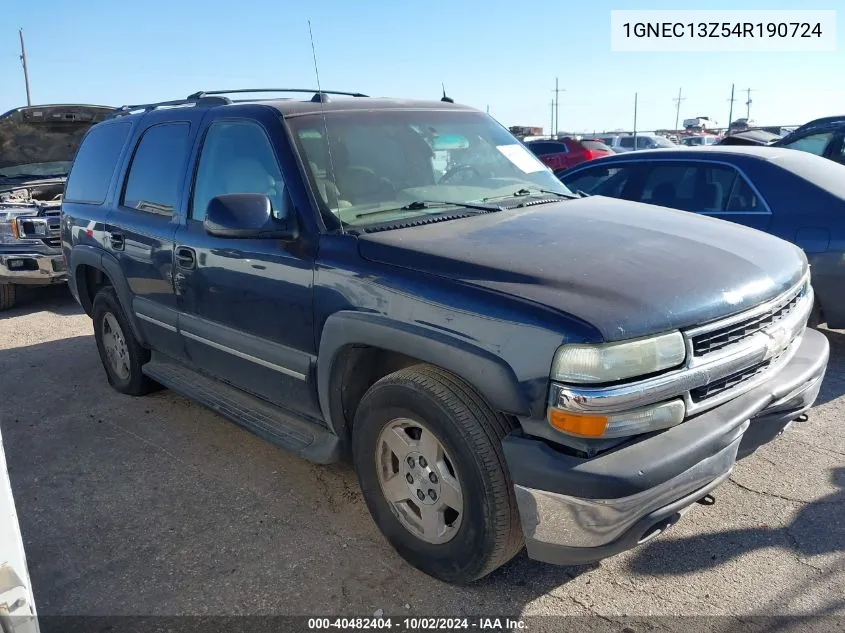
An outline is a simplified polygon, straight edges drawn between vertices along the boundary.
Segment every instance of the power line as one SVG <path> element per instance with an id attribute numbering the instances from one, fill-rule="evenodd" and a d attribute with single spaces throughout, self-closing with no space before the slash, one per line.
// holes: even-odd
<path id="1" fill-rule="evenodd" d="M 676 114 L 675 125 L 673 129 L 676 131 L 678 130 L 679 114 L 680 106 L 681 102 L 686 99 L 682 96 L 682 88 L 679 89 L 678 97 L 672 100 L 676 103 Z"/>

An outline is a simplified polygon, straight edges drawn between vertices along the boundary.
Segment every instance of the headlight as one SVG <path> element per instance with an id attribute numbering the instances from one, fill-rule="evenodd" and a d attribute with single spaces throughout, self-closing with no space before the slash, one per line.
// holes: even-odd
<path id="1" fill-rule="evenodd" d="M 561 346 L 555 353 L 550 377 L 557 381 L 584 384 L 597 384 L 611 382 L 649 374 L 680 365 L 684 361 L 686 352 L 684 339 L 680 332 L 676 331 L 662 335 L 627 341 L 592 345 L 574 344 Z"/>
<path id="2" fill-rule="evenodd" d="M 0 212 L 0 243 L 32 244 L 36 244 L 40 243 L 39 239 L 32 239 L 40 236 L 46 236 L 49 232 L 46 219 L 30 215 L 19 215 L 12 212 L 4 213 Z"/>

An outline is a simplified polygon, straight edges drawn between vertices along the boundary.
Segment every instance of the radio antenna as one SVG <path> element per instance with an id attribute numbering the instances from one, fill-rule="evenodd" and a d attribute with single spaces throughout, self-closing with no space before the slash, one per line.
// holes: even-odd
<path id="1" fill-rule="evenodd" d="M 325 200 L 330 209 L 328 185 L 336 183 L 336 174 L 334 166 L 328 129 L 324 108 L 324 101 L 327 96 L 322 91 L 320 82 L 318 66 L 312 29 L 310 19 L 307 20 L 317 85 L 318 89 L 318 97 L 320 104 L 321 117 L 323 122 L 324 130 L 324 138 L 327 152 L 329 172 L 326 184 Z M 343 221 L 340 217 L 340 206 L 338 197 L 336 211 L 341 233 L 344 233 Z"/>

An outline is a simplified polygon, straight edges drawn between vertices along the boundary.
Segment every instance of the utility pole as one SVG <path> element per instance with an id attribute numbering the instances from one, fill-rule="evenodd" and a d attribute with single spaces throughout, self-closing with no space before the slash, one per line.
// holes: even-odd
<path id="1" fill-rule="evenodd" d="M 638 93 L 635 92 L 634 105 L 634 111 L 633 138 L 634 136 L 633 143 L 633 150 L 636 150 L 637 146 L 637 113 Z"/>
<path id="2" fill-rule="evenodd" d="M 748 88 L 746 90 L 747 96 L 747 100 L 745 104 L 747 108 L 746 118 L 746 122 L 750 121 L 750 107 L 752 103 L 751 93 L 754 89 Z"/>
<path id="3" fill-rule="evenodd" d="M 555 81 L 555 87 L 553 91 L 554 95 L 553 106 L 553 111 L 551 136 L 554 138 L 559 130 L 559 93 L 565 91 L 565 89 L 560 89 L 558 79 L 556 76 Z"/>
<path id="4" fill-rule="evenodd" d="M 730 103 L 729 119 L 728 124 L 726 135 L 730 135 L 731 128 L 732 122 L 732 115 L 733 105 L 735 100 L 734 95 L 734 90 L 735 86 L 733 83 L 732 85 Z"/>
<path id="5" fill-rule="evenodd" d="M 19 29 L 19 33 L 21 50 L 20 58 L 22 63 L 26 89 L 27 105 L 30 106 L 31 102 L 30 89 L 26 56 L 23 33 L 22 29 Z"/>
<path id="6" fill-rule="evenodd" d="M 672 100 L 676 102 L 676 114 L 675 123 L 673 131 L 677 132 L 678 130 L 680 103 L 686 99 L 682 97 L 682 88 L 679 89 L 678 97 Z"/>
<path id="7" fill-rule="evenodd" d="M 554 127 L 555 117 L 555 101 L 553 98 L 550 103 L 551 115 L 551 117 L 550 138 L 553 138 L 553 133 L 552 131 Z"/>

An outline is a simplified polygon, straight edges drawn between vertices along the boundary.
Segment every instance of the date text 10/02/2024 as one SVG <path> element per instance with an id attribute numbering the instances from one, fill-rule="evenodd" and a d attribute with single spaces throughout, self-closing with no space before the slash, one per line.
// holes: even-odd
<path id="1" fill-rule="evenodd" d="M 797 22 L 744 22 L 740 23 L 724 22 L 691 22 L 687 23 L 675 22 L 629 22 L 622 24 L 625 31 L 625 37 L 646 38 L 734 38 L 738 37 L 759 38 L 821 38 L 823 26 L 819 23 Z"/>
<path id="2" fill-rule="evenodd" d="M 343 631 L 376 630 L 418 631 L 433 630 L 487 630 L 496 631 L 527 630 L 524 620 L 505 617 L 452 618 L 430 617 L 408 617 L 398 618 L 384 617 L 362 618 L 308 618 L 308 630 L 339 630 Z"/>

